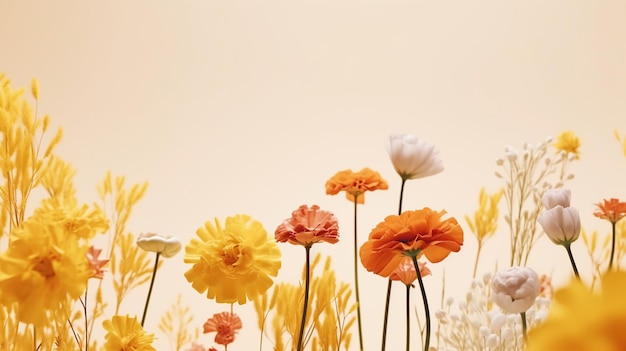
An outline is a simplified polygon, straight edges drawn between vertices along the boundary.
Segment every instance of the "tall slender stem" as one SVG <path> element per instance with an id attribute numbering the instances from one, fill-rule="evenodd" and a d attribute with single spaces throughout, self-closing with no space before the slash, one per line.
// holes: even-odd
<path id="1" fill-rule="evenodd" d="M 576 278 L 580 280 L 580 278 L 578 270 L 576 265 L 574 259 L 571 249 L 571 243 L 566 243 L 568 244 L 564 245 L 567 251 L 573 270 L 576 277 Z"/>
<path id="2" fill-rule="evenodd" d="M 478 245 L 476 257 L 474 265 L 472 278 L 474 278 L 476 277 L 477 269 L 478 264 L 481 251 L 482 247 L 482 240 L 478 240 Z"/>
<path id="3" fill-rule="evenodd" d="M 302 314 L 298 339 L 297 350 L 302 351 L 303 349 L 303 341 L 306 318 L 308 307 L 309 294 L 310 276 L 310 250 L 312 244 L 307 244 L 309 245 L 305 245 L 306 258 L 305 259 L 305 285 L 304 300 Z"/>
<path id="4" fill-rule="evenodd" d="M 357 304 L 357 319 L 359 336 L 359 340 L 360 350 L 363 351 L 362 323 L 361 316 L 361 307 L 359 291 L 358 274 L 357 248 L 357 208 L 358 204 L 357 199 L 359 195 L 354 197 L 354 239 L 353 243 L 354 261 L 354 268 L 355 290 L 355 296 Z"/>
<path id="5" fill-rule="evenodd" d="M 407 283 L 406 288 L 406 351 L 410 351 L 410 289 L 411 285 Z"/>
<path id="6" fill-rule="evenodd" d="M 525 344 L 527 340 L 527 325 L 526 312 L 521 312 L 522 328 L 523 338 Z"/>
<path id="7" fill-rule="evenodd" d="M 156 254 L 155 262 L 152 275 L 150 284 L 143 313 L 141 323 L 142 328 L 144 325 L 145 320 L 152 291 L 155 278 L 157 271 L 160 254 L 158 251 Z"/>
<path id="8" fill-rule="evenodd" d="M 383 329 L 382 342 L 381 351 L 385 351 L 386 347 L 387 328 L 388 322 L 389 309 L 392 284 L 393 280 L 389 279 L 388 280 L 386 298 L 383 323 Z"/>
<path id="9" fill-rule="evenodd" d="M 612 268 L 615 250 L 616 232 L 616 222 L 611 221 L 612 227 L 612 237 L 611 250 L 609 263 L 608 270 L 606 271 L 610 271 Z"/>
<path id="10" fill-rule="evenodd" d="M 89 344 L 88 340 L 89 336 L 88 324 L 87 307 L 88 287 L 88 283 L 85 289 L 85 294 L 83 306 L 85 322 L 85 341 L 84 339 L 85 346 L 85 351 L 88 351 Z"/>
<path id="11" fill-rule="evenodd" d="M 381 351 L 385 351 L 386 347 L 387 328 L 390 303 L 391 292 L 392 286 L 392 280 L 388 278 L 388 283 L 387 287 L 385 307 L 383 325 L 383 330 Z M 398 210 L 398 214 L 399 216 L 402 212 L 403 196 L 403 192 L 405 184 L 407 179 L 403 177 L 402 178 L 400 192 Z"/>
<path id="12" fill-rule="evenodd" d="M 428 304 L 427 297 L 422 278 L 417 259 L 417 254 L 412 254 L 411 257 L 413 261 L 421 292 L 423 300 L 425 312 L 426 326 L 426 331 L 424 347 L 424 351 L 428 351 L 429 349 L 431 329 L 431 324 L 430 313 Z"/>

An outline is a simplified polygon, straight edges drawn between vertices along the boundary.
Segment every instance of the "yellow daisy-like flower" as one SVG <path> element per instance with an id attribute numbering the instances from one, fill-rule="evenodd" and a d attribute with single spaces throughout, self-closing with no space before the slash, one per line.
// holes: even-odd
<path id="1" fill-rule="evenodd" d="M 0 302 L 6 305 L 17 303 L 17 317 L 19 321 L 26 323 L 32 323 L 37 326 L 44 326 L 48 324 L 47 312 L 58 313 L 67 299 L 77 299 L 84 293 L 88 279 L 92 273 L 86 254 L 89 247 L 79 245 L 78 240 L 66 235 L 62 226 L 31 220 L 24 223 L 23 227 L 14 231 L 8 249 L 0 255 Z"/>
<path id="2" fill-rule="evenodd" d="M 626 350 L 626 305 L 624 301 L 623 294 L 626 289 L 626 271 L 613 271 L 607 273 L 602 279 L 602 290 L 596 294 L 592 292 L 578 280 L 574 280 L 566 287 L 556 292 L 554 304 L 545 323 L 531 330 L 529 334 L 529 341 L 527 351 L 552 350 L 588 351 L 613 351 Z"/>
<path id="3" fill-rule="evenodd" d="M 61 223 L 67 234 L 72 234 L 87 240 L 92 239 L 96 234 L 106 232 L 109 227 L 109 221 L 99 207 L 95 206 L 91 208 L 84 203 L 81 207 L 75 199 L 66 199 L 63 204 L 56 200 L 58 199 L 52 198 L 44 201 L 41 207 L 36 210 L 35 214 L 48 222 L 52 221 Z"/>
<path id="4" fill-rule="evenodd" d="M 281 254 L 274 238 L 270 237 L 260 222 L 256 221 L 247 215 L 237 215 L 233 217 L 227 217 L 223 228 L 217 218 L 214 225 L 210 222 L 206 222 L 204 226 L 199 228 L 196 233 L 200 239 L 195 238 L 185 247 L 184 263 L 194 264 L 185 274 L 186 278 L 199 293 L 207 292 L 207 298 L 214 299 L 219 303 L 235 303 L 243 304 L 248 300 L 252 300 L 264 292 L 272 286 L 273 282 L 270 276 L 276 276 L 281 266 L 280 258 Z"/>
<path id="5" fill-rule="evenodd" d="M 153 351 L 157 350 L 152 345 L 154 338 L 154 334 L 146 333 L 142 327 L 138 322 L 136 317 L 114 315 L 111 320 L 105 320 L 102 325 L 106 331 L 104 349 L 106 351 Z"/>
<path id="6" fill-rule="evenodd" d="M 579 159 L 580 155 L 579 147 L 581 146 L 580 140 L 574 132 L 570 131 L 565 131 L 558 135 L 553 145 L 558 151 L 562 151 L 568 154 L 574 154 L 576 159 Z"/>

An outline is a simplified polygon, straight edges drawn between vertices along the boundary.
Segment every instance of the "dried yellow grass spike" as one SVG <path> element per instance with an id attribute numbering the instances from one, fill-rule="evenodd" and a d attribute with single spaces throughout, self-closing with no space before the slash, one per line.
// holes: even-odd
<path id="1" fill-rule="evenodd" d="M 31 83 L 31 92 L 32 96 L 36 99 L 38 99 L 39 95 L 39 84 L 37 79 L 36 78 L 32 78 Z"/>

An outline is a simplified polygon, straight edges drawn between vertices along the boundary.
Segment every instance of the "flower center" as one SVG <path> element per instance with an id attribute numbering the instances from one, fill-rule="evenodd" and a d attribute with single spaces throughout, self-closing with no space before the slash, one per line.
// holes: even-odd
<path id="1" fill-rule="evenodd" d="M 229 244 L 224 247 L 222 251 L 222 258 L 225 265 L 230 266 L 236 266 L 239 262 L 241 258 L 241 252 L 239 244 Z"/>
<path id="2" fill-rule="evenodd" d="M 50 278 L 56 275 L 53 266 L 53 262 L 56 258 L 53 253 L 49 253 L 47 256 L 41 257 L 37 259 L 32 269 L 39 273 L 46 278 Z"/>

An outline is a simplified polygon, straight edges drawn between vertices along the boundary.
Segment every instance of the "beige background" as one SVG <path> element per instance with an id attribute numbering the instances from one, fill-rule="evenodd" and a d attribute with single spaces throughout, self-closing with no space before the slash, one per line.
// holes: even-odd
<path id="1" fill-rule="evenodd" d="M 577 178 L 571 182 L 573 206 L 579 207 L 585 228 L 607 231 L 609 225 L 592 216 L 595 202 L 608 197 L 626 198 L 626 161 L 613 135 L 614 128 L 626 135 L 626 1 L 400 1 L 349 0 L 285 1 L 2 1 L 0 5 L 0 69 L 12 79 L 14 87 L 28 86 L 32 76 L 40 79 L 40 110 L 66 131 L 58 152 L 78 169 L 77 182 L 80 198 L 88 203 L 97 199 L 95 187 L 108 170 L 133 182 L 149 181 L 148 193 L 135 210 L 128 228 L 135 233 L 150 231 L 179 236 L 186 243 L 204 221 L 244 212 L 261 221 L 270 232 L 300 204 L 317 204 L 338 214 L 344 240 L 334 246 L 320 245 L 313 250 L 332 254 L 341 278 L 350 282 L 352 206 L 340 196 L 325 196 L 323 183 L 338 170 L 368 166 L 381 172 L 390 184 L 390 190 L 366 194 L 366 205 L 360 207 L 360 242 L 375 224 L 396 211 L 399 183 L 384 149 L 389 133 L 412 133 L 438 146 L 446 169 L 441 175 L 407 183 L 404 207 L 444 209 L 459 219 L 474 211 L 480 186 L 492 192 L 502 185 L 494 175 L 495 159 L 503 155 L 504 145 L 519 147 L 524 140 L 534 144 L 570 128 L 582 138 L 582 159 L 571 168 Z M 199 326 L 207 317 L 226 308 L 199 296 L 183 278 L 182 254 L 168 261 L 158 277 L 146 329 L 157 332 L 158 318 L 180 292 L 194 308 Z M 432 303 L 438 302 L 443 270 L 447 271 L 449 294 L 463 297 L 477 246 L 466 228 L 467 238 L 463 251 L 432 267 L 434 276 L 426 279 Z M 368 345 L 378 345 L 385 279 L 361 272 L 367 294 L 363 299 Z M 565 252 L 543 237 L 529 264 L 541 272 L 553 273 L 555 284 L 563 284 L 570 272 Z M 496 261 L 507 264 L 508 237 L 503 225 L 496 240 L 489 242 L 480 269 L 489 272 Z M 258 333 L 251 305 L 235 308 L 244 317 L 244 329 L 231 350 L 256 348 Z M 285 263 L 278 279 L 296 281 L 303 254 L 299 248 L 282 245 Z M 393 310 L 391 342 L 403 346 L 401 302 Z M 143 290 L 123 308 L 129 314 L 141 314 Z M 584 276 L 589 277 L 584 248 L 579 242 L 574 249 Z M 158 350 L 170 350 L 162 335 L 155 345 Z M 200 339 L 206 345 L 212 344 L 213 335 Z"/>

